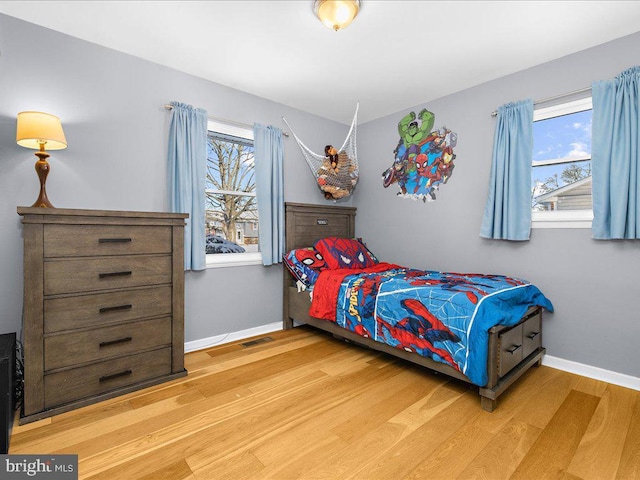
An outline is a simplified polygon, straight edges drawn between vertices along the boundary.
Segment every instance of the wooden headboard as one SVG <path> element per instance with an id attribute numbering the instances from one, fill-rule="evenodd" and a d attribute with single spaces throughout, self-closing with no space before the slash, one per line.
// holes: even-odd
<path id="1" fill-rule="evenodd" d="M 322 238 L 333 236 L 348 238 L 355 238 L 355 219 L 356 207 L 331 206 L 291 203 L 285 203 L 286 241 L 286 251 L 296 248 L 313 246 L 316 241 Z"/>
<path id="2" fill-rule="evenodd" d="M 350 238 L 355 237 L 355 219 L 356 207 L 331 206 L 291 203 L 286 202 L 285 206 L 286 238 L 286 252 L 295 248 L 310 247 L 314 245 L 317 240 L 331 236 Z M 283 277 L 284 283 L 283 290 L 283 329 L 293 328 L 293 319 L 289 316 L 290 308 L 290 298 L 295 290 L 293 277 L 288 271 L 283 265 Z M 302 308 L 305 312 L 300 314 L 307 322 L 311 320 L 307 313 L 308 305 Z"/>

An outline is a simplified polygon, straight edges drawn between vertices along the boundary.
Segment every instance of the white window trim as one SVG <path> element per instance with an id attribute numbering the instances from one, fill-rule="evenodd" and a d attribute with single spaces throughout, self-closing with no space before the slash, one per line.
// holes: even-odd
<path id="1" fill-rule="evenodd" d="M 247 127 L 241 126 L 238 124 L 224 123 L 212 119 L 208 119 L 208 131 L 211 131 L 225 134 L 247 139 L 254 140 L 254 134 L 253 129 Z"/>
<path id="2" fill-rule="evenodd" d="M 206 268 L 216 268 L 233 267 L 257 265 L 262 265 L 262 257 L 261 252 L 246 252 L 244 253 L 231 253 L 209 254 L 206 255 Z"/>
<path id="3" fill-rule="evenodd" d="M 588 210 L 566 210 L 562 211 L 548 211 L 532 212 L 532 228 L 591 228 L 593 217 L 593 212 Z"/>
<path id="4" fill-rule="evenodd" d="M 592 228 L 593 210 L 565 210 L 563 211 L 550 211 L 532 212 L 531 228 Z M 575 113 L 592 109 L 592 97 L 585 98 L 552 106 L 534 110 L 533 117 L 533 122 L 568 114 Z M 559 161 L 549 160 L 551 161 L 544 161 L 534 162 L 534 166 L 555 163 Z"/>
<path id="5" fill-rule="evenodd" d="M 263 265 L 261 252 L 246 252 L 244 253 L 232 253 L 206 254 L 206 268 L 219 268 Z M 238 137 L 254 140 L 254 133 L 252 129 L 238 125 L 233 125 L 210 119 L 208 119 L 208 130 Z M 255 196 L 255 194 L 246 194 L 250 196 Z"/>
<path id="6" fill-rule="evenodd" d="M 588 110 L 592 110 L 592 97 L 588 97 L 583 99 L 573 101 L 534 110 L 533 115 L 533 120 L 534 122 L 564 115 Z"/>

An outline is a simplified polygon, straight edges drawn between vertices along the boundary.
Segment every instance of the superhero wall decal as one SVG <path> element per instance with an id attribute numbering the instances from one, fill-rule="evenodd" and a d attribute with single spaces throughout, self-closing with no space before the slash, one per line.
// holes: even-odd
<path id="1" fill-rule="evenodd" d="M 447 183 L 453 172 L 455 155 L 453 150 L 457 142 L 457 134 L 444 127 L 432 131 L 435 120 L 434 114 L 426 109 L 422 109 L 416 118 L 415 112 L 411 112 L 404 116 L 397 125 L 400 138 L 394 153 L 394 164 L 382 173 L 383 187 L 397 183 L 400 189 L 397 195 L 404 198 L 421 199 L 425 202 L 436 200 L 436 192 L 442 184 Z"/>

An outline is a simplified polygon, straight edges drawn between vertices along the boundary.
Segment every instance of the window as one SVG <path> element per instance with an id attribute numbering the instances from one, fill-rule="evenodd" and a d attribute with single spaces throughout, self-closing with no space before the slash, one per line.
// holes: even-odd
<path id="1" fill-rule="evenodd" d="M 532 228 L 590 228 L 593 217 L 591 191 L 591 140 L 592 98 L 587 98 L 550 107 L 535 110 L 533 130 L 534 142 L 532 177 Z"/>
<path id="2" fill-rule="evenodd" d="M 258 241 L 258 215 L 255 188 L 253 133 L 252 129 L 208 121 L 207 170 L 205 190 L 206 200 L 206 250 L 208 267 L 262 264 Z"/>

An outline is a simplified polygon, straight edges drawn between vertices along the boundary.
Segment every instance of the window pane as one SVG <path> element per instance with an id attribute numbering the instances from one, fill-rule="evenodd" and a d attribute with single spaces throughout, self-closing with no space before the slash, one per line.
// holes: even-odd
<path id="1" fill-rule="evenodd" d="M 591 210 L 592 206 L 591 195 L 591 160 L 561 163 L 533 167 L 533 196 L 532 207 L 534 211 L 569 210 Z"/>
<path id="2" fill-rule="evenodd" d="M 591 129 L 592 109 L 551 118 L 534 122 L 533 128 L 534 138 L 534 149 L 532 175 L 532 211 L 577 210 L 592 210 L 591 191 Z"/>
<path id="3" fill-rule="evenodd" d="M 255 193 L 254 164 L 254 149 L 252 141 L 209 132 L 208 139 L 208 148 L 206 188 L 206 203 L 207 253 L 239 253 L 259 251 L 258 242 L 258 217 Z"/>
<path id="4" fill-rule="evenodd" d="M 565 158 L 580 158 L 591 155 L 591 130 L 592 110 L 570 114 L 538 121 L 533 124 L 534 145 L 533 156 L 534 162 L 538 161 Z"/>

